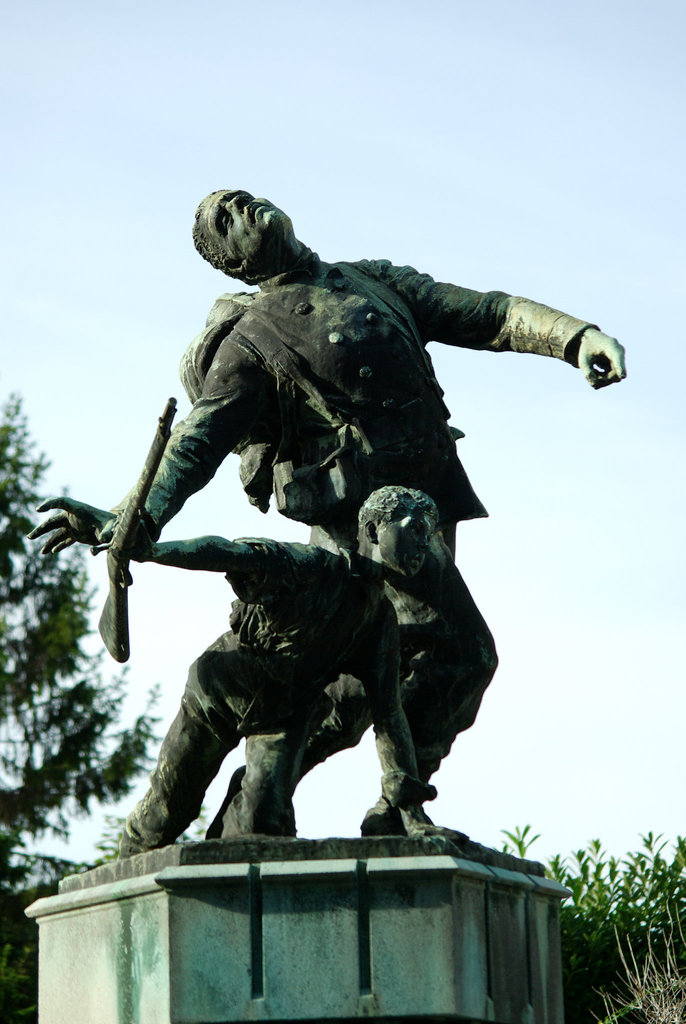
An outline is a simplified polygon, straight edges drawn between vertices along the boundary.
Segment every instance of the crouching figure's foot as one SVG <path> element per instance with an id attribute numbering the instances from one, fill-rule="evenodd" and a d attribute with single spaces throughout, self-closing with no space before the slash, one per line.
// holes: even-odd
<path id="1" fill-rule="evenodd" d="M 120 838 L 118 855 L 118 859 L 122 859 L 133 856 L 140 853 L 147 852 L 153 848 L 145 844 L 141 838 L 138 838 L 131 834 L 126 826 Z"/>
<path id="2" fill-rule="evenodd" d="M 385 798 L 381 797 L 374 806 L 366 814 L 361 827 L 361 836 L 421 836 L 441 838 L 459 846 L 463 845 L 470 840 L 467 835 L 459 831 L 434 824 L 420 805 L 412 805 L 406 808 L 392 807 Z"/>
<path id="3" fill-rule="evenodd" d="M 377 836 L 403 836 L 407 834 L 398 808 L 391 806 L 382 795 L 373 807 L 368 810 L 361 825 L 361 833 L 362 837 Z"/>
<path id="4" fill-rule="evenodd" d="M 401 809 L 400 813 L 407 836 L 423 836 L 439 838 L 443 838 L 454 844 L 461 845 L 469 841 L 469 836 L 459 831 L 442 826 L 435 825 L 428 816 L 420 805 Z"/>
<path id="5" fill-rule="evenodd" d="M 118 858 L 122 859 L 163 847 L 173 842 L 178 834 L 168 826 L 166 815 L 160 813 L 156 807 L 150 802 L 144 803 L 142 800 L 128 817 L 120 840 Z"/>

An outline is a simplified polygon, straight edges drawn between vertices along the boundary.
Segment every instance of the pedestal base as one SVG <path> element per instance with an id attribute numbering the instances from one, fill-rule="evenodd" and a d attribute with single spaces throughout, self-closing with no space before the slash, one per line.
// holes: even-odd
<path id="1" fill-rule="evenodd" d="M 566 889 L 542 876 L 541 866 L 485 851 L 478 860 L 449 855 L 429 840 L 377 840 L 294 841 L 215 842 L 171 847 L 64 880 L 59 895 L 35 902 L 27 912 L 40 923 L 40 1024 L 224 1024 L 247 1021 L 341 1021 L 369 1017 L 382 1021 L 494 1021 L 506 1024 L 563 1024 L 558 913 Z"/>

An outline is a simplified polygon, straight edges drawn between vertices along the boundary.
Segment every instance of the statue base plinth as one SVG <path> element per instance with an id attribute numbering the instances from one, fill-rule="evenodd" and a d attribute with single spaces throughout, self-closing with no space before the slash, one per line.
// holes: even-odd
<path id="1" fill-rule="evenodd" d="M 40 1020 L 42 1024 L 220 1024 L 248 1021 L 343 1021 L 369 1017 L 382 1021 L 496 1021 L 505 1024 L 563 1024 L 559 937 L 559 903 L 568 891 L 544 877 L 540 865 L 490 851 L 469 842 L 458 850 L 443 841 L 381 838 L 321 841 L 252 839 L 176 845 L 64 879 L 58 895 L 37 901 L 27 912 L 40 923 Z"/>

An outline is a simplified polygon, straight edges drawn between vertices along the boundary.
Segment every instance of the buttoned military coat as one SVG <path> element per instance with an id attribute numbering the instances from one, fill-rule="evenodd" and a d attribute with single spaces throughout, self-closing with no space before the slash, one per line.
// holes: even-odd
<path id="1" fill-rule="evenodd" d="M 146 507 L 154 533 L 182 506 L 187 497 L 205 485 L 230 451 L 241 455 L 241 480 L 250 500 L 264 511 L 273 492 L 280 512 L 303 522 L 325 526 L 350 516 L 376 487 L 395 484 L 422 489 L 437 502 L 442 525 L 486 514 L 455 452 L 455 437 L 461 434 L 448 426 L 449 415 L 425 345 L 432 340 L 474 350 L 533 352 L 571 360 L 581 334 L 592 325 L 545 306 L 498 291 L 481 292 L 438 282 L 410 267 L 397 267 L 386 261 L 326 264 L 310 251 L 295 270 L 263 283 L 259 292 L 220 296 L 209 315 L 205 331 L 191 344 L 182 363 L 182 380 L 194 404 L 189 416 L 175 428 Z"/>

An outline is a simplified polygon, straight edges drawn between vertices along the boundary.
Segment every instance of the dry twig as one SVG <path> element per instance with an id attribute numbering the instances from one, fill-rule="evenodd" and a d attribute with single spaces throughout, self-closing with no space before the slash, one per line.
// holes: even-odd
<path id="1" fill-rule="evenodd" d="M 623 948 L 621 938 L 616 932 L 619 951 L 625 974 L 625 980 L 618 986 L 617 993 L 610 995 L 603 993 L 606 1016 L 601 1024 L 616 1024 L 620 1021 L 634 1024 L 686 1024 L 686 975 L 679 969 L 676 945 L 678 940 L 684 945 L 684 937 L 681 922 L 677 916 L 676 937 L 674 921 L 670 912 L 670 932 L 662 934 L 665 950 L 664 956 L 660 958 L 654 948 L 652 938 L 648 935 L 648 953 L 642 964 L 638 965 L 629 937 L 626 941 L 627 953 Z"/>

